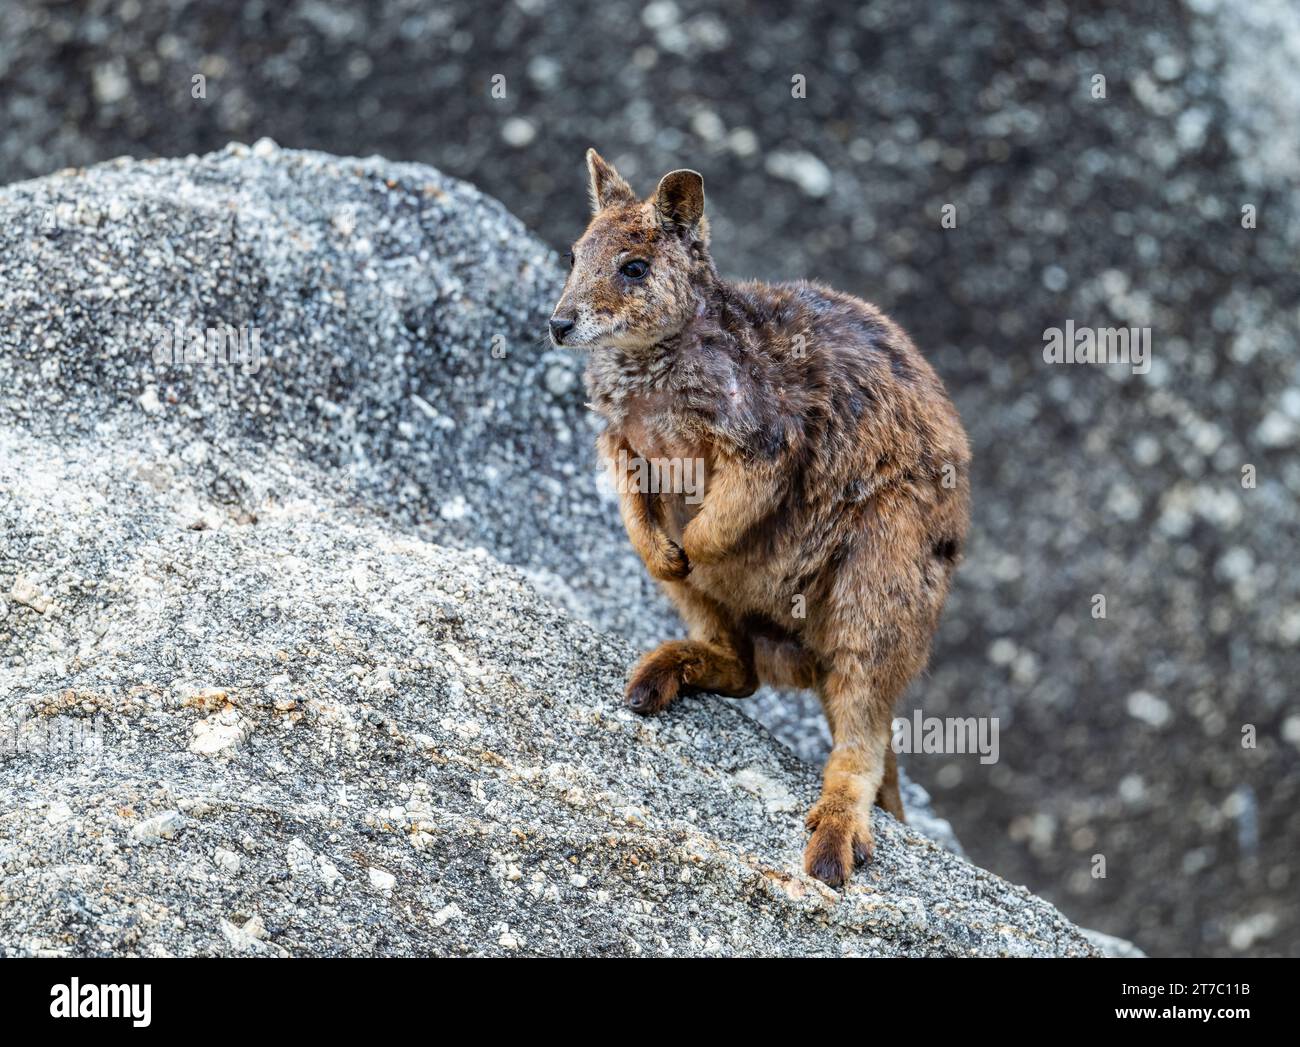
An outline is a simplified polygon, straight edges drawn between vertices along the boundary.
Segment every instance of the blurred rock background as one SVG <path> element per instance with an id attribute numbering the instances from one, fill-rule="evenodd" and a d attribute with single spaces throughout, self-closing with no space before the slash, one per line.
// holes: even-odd
<path id="1" fill-rule="evenodd" d="M 1295 170 L 1300 150 L 1300 11 L 1282 2 L 957 3 L 892 0 L 855 5 L 548 2 L 218 3 L 214 1 L 0 4 L 0 183 L 118 156 L 182 155 L 270 135 L 282 145 L 429 162 L 494 194 L 555 247 L 564 249 L 587 217 L 582 152 L 594 143 L 643 191 L 674 165 L 705 173 L 718 264 L 729 275 L 820 279 L 879 303 L 907 327 L 950 385 L 971 433 L 976 457 L 974 536 L 927 675 L 908 696 L 926 715 L 998 716 L 1002 758 L 989 768 L 972 756 L 912 756 L 908 762 L 977 863 L 1027 885 L 1080 923 L 1132 939 L 1152 954 L 1268 955 L 1300 952 L 1295 856 L 1300 838 L 1300 572 L 1296 572 L 1300 470 L 1300 288 Z M 1151 328 L 1152 370 L 1045 364 L 1043 332 L 1065 324 Z M 815 703 L 767 700 L 754 709 L 806 758 L 826 744 Z M 955 206 L 956 228 L 941 225 L 945 205 Z"/>

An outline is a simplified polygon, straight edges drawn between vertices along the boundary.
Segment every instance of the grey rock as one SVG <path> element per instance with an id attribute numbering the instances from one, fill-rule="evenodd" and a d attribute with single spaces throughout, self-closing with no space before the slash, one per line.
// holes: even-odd
<path id="1" fill-rule="evenodd" d="M 132 825 L 129 832 L 130 839 L 143 843 L 150 843 L 162 840 L 171 840 L 185 826 L 185 819 L 177 810 L 163 812 Z"/>
<path id="2" fill-rule="evenodd" d="M 1081 932 L 1104 956 L 1112 958 L 1133 959 L 1145 958 L 1146 954 L 1139 948 L 1129 941 L 1096 931 L 1085 929 Z"/>
<path id="3" fill-rule="evenodd" d="M 238 853 L 223 847 L 217 847 L 213 856 L 214 863 L 226 873 L 232 876 L 239 874 L 241 863 Z"/>
<path id="4" fill-rule="evenodd" d="M 699 699 L 645 722 L 621 706 L 624 671 L 638 651 L 615 624 L 652 616 L 608 498 L 596 494 L 582 394 L 546 380 L 557 358 L 533 337 L 559 277 L 555 258 L 496 203 L 426 167 L 281 151 L 265 143 L 188 161 L 118 162 L 0 190 L 0 508 L 0 588 L 33 571 L 58 593 L 58 615 L 15 605 L 0 636 L 0 720 L 6 732 L 58 725 L 0 759 L 3 862 L 0 950 L 12 954 L 134 955 L 535 954 L 1096 955 L 1096 948 L 1051 906 L 877 811 L 878 859 L 839 892 L 801 874 L 802 815 L 817 794 L 819 776 L 731 702 Z M 147 325 L 258 328 L 263 365 L 155 362 Z M 117 200 L 119 221 L 49 238 L 31 220 L 60 200 L 102 214 Z M 351 236 L 332 220 L 343 211 L 356 215 Z M 221 729 L 222 744 L 193 744 Z M 52 804 L 70 813 L 50 827 Z"/>

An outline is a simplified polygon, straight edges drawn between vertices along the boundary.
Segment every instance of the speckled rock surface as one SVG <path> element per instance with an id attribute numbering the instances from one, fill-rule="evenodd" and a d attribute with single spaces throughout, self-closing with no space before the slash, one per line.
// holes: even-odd
<path id="1" fill-rule="evenodd" d="M 1097 949 L 1050 905 L 877 812 L 878 860 L 838 893 L 801 874 L 802 815 L 817 793 L 817 774 L 732 703 L 698 699 L 647 722 L 621 708 L 622 679 L 636 649 L 618 633 L 578 619 L 603 570 L 618 576 L 626 553 L 590 471 L 589 424 L 566 359 L 535 344 L 536 311 L 554 289 L 554 258 L 496 203 L 426 167 L 281 152 L 266 143 L 192 161 L 110 165 L 0 190 L 0 711 L 0 951 L 10 954 L 560 954 L 1093 955 Z M 256 331 L 258 348 L 236 363 L 159 360 L 159 327 Z"/>

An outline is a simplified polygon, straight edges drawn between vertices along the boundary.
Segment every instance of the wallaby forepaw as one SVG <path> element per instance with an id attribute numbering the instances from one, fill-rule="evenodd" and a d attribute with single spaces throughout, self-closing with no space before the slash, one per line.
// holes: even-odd
<path id="1" fill-rule="evenodd" d="M 691 562 L 682 547 L 669 539 L 664 539 L 658 551 L 658 555 L 647 563 L 647 568 L 653 577 L 666 581 L 676 581 L 684 579 L 691 572 Z"/>
<path id="2" fill-rule="evenodd" d="M 806 873 L 833 887 L 840 887 L 851 878 L 855 865 L 869 861 L 873 858 L 874 843 L 868 819 L 854 812 L 833 811 L 821 812 L 815 807 L 807 820 L 807 825 L 814 832 L 805 850 L 804 865 Z"/>

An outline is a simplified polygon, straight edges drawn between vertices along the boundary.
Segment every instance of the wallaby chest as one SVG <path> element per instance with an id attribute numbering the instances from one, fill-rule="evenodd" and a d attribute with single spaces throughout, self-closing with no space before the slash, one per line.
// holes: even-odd
<path id="1" fill-rule="evenodd" d="M 700 510 L 707 492 L 709 471 L 714 461 L 713 447 L 677 413 L 668 394 L 656 392 L 636 395 L 628 399 L 619 429 L 622 442 L 633 452 L 626 465 L 626 474 L 636 490 L 658 501 L 660 517 L 668 535 L 679 542 L 686 526 Z"/>

